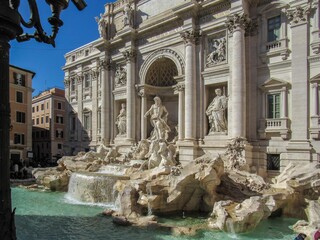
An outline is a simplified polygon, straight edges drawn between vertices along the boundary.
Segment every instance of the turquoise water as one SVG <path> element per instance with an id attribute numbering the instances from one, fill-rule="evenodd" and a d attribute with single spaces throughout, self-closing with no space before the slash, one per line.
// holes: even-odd
<path id="1" fill-rule="evenodd" d="M 295 223 L 296 219 L 288 219 L 280 218 L 264 221 L 259 225 L 255 231 L 248 234 L 234 235 L 221 232 L 207 231 L 201 231 L 195 236 L 189 237 L 185 236 L 175 237 L 168 231 L 163 229 L 126 227 L 118 226 L 113 224 L 110 217 L 105 217 L 100 214 L 104 207 L 75 204 L 66 199 L 64 193 L 52 192 L 39 192 L 31 191 L 21 188 L 12 188 L 12 197 L 13 205 L 16 209 L 16 224 L 18 240 L 103 240 L 109 239 L 116 240 L 179 240 L 183 239 L 187 240 L 222 240 L 234 239 L 245 240 L 271 239 L 286 240 L 290 240 L 294 239 L 294 235 L 289 226 Z M 180 226 L 185 226 L 189 224 L 200 223 L 205 219 L 196 219 L 186 216 L 185 220 L 180 217 L 161 218 L 161 222 L 173 224 Z"/>

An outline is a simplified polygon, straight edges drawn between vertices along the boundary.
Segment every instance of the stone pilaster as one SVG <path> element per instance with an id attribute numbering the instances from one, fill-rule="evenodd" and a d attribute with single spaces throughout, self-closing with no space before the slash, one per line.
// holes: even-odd
<path id="1" fill-rule="evenodd" d="M 287 11 L 287 16 L 290 21 L 291 26 L 292 62 L 291 60 L 292 72 L 292 89 L 291 94 L 293 99 L 291 112 L 292 112 L 291 124 L 292 136 L 287 148 L 288 152 L 287 159 L 293 161 L 297 161 L 310 160 L 311 156 L 311 148 L 308 139 L 308 127 L 309 117 L 308 108 L 305 106 L 309 99 L 308 92 L 308 85 L 306 84 L 308 80 L 308 49 L 309 45 L 308 40 L 308 16 L 310 12 L 310 6 L 297 6 Z"/>
<path id="2" fill-rule="evenodd" d="M 196 106 L 196 68 L 195 70 L 196 65 L 195 56 L 196 58 L 195 51 L 195 43 L 199 35 L 199 31 L 190 30 L 181 33 L 181 37 L 182 37 L 185 43 L 185 57 L 186 61 L 185 74 L 185 132 L 185 136 L 184 140 L 189 141 L 195 141 L 195 130 L 196 128 L 195 123 L 196 118 L 195 114 Z"/>
<path id="3" fill-rule="evenodd" d="M 123 55 L 126 61 L 127 75 L 127 83 L 126 87 L 127 99 L 126 108 L 127 106 L 127 140 L 130 142 L 134 142 L 135 138 L 135 123 L 136 125 L 135 118 L 136 114 L 135 97 L 135 60 L 136 54 L 134 50 L 130 49 L 123 52 Z"/>
<path id="4" fill-rule="evenodd" d="M 144 116 L 147 110 L 147 101 L 145 91 L 144 89 L 140 89 L 139 91 L 138 89 L 138 94 L 141 98 L 141 115 L 140 119 L 141 123 L 141 140 L 146 139 L 147 137 L 147 120 Z"/>
<path id="5" fill-rule="evenodd" d="M 111 131 L 111 98 L 110 77 L 110 72 L 112 65 L 112 63 L 110 59 L 106 59 L 108 60 L 104 60 L 100 61 L 100 65 L 99 66 L 100 70 L 101 94 L 101 135 L 102 143 L 107 146 L 110 145 Z"/>
<path id="6" fill-rule="evenodd" d="M 232 38 L 232 53 L 231 68 L 232 76 L 231 91 L 230 95 L 232 100 L 231 101 L 232 116 L 229 125 L 229 136 L 233 138 L 238 136 L 245 137 L 246 129 L 245 119 L 246 107 L 246 96 L 245 73 L 245 29 L 249 21 L 245 14 L 235 14 L 230 16 L 226 22 L 227 27 Z"/>
<path id="7" fill-rule="evenodd" d="M 90 71 L 91 86 L 92 112 L 92 139 L 91 144 L 96 147 L 98 139 L 97 140 L 98 130 L 98 85 L 97 87 L 98 83 L 97 81 L 99 76 L 98 70 L 95 68 Z"/>
<path id="8" fill-rule="evenodd" d="M 183 141 L 184 139 L 184 132 L 185 128 L 184 123 L 184 112 L 185 114 L 184 108 L 185 104 L 184 103 L 185 98 L 184 94 L 185 86 L 184 84 L 178 84 L 174 87 L 174 91 L 179 93 L 178 94 L 179 101 L 178 104 L 178 139 L 179 141 Z"/>

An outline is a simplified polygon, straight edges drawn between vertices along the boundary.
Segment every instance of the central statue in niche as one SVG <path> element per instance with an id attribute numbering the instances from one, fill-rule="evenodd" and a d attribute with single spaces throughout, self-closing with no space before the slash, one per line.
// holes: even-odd
<path id="1" fill-rule="evenodd" d="M 154 98 L 154 103 L 150 108 L 145 114 L 144 117 L 146 117 L 150 114 L 150 122 L 154 129 L 152 131 L 150 136 L 150 140 L 162 140 L 166 141 L 168 137 L 168 133 L 170 132 L 170 128 L 167 123 L 168 113 L 167 109 L 162 104 L 162 103 L 161 99 L 157 96 L 155 97 Z"/>

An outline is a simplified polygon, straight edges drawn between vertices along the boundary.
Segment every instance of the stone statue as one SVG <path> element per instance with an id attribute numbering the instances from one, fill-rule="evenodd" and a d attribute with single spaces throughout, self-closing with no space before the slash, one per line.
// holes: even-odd
<path id="1" fill-rule="evenodd" d="M 118 135 L 125 135 L 126 133 L 126 110 L 125 105 L 123 102 L 121 105 L 121 109 L 119 114 L 116 119 L 116 124 L 118 128 L 118 133 L 119 131 Z"/>
<path id="2" fill-rule="evenodd" d="M 124 17 L 123 21 L 124 23 L 124 27 L 127 26 L 133 27 L 133 11 L 134 11 L 129 3 L 125 5 L 123 13 L 124 13 Z"/>
<path id="3" fill-rule="evenodd" d="M 216 96 L 212 101 L 208 107 L 206 111 L 206 114 L 208 117 L 209 122 L 210 126 L 209 134 L 215 132 L 226 132 L 227 130 L 227 123 L 225 113 L 226 113 L 228 98 L 224 95 L 222 95 L 222 92 L 220 88 L 215 89 Z"/>
<path id="4" fill-rule="evenodd" d="M 118 66 L 116 71 L 115 74 L 115 86 L 118 87 L 125 85 L 126 85 L 127 76 L 126 71 L 126 69 L 121 68 L 123 67 Z"/>
<path id="5" fill-rule="evenodd" d="M 223 39 L 217 40 L 216 39 L 213 43 L 212 49 L 213 48 L 212 52 L 208 54 L 207 59 L 207 65 L 211 64 L 215 64 L 224 61 L 226 58 L 226 41 L 224 37 Z"/>
<path id="6" fill-rule="evenodd" d="M 152 132 L 151 133 L 150 140 L 167 140 L 168 136 L 169 131 L 170 133 L 170 128 L 167 123 L 168 112 L 166 108 L 162 104 L 161 100 L 157 95 L 154 99 L 154 103 L 155 102 L 145 114 L 144 117 L 146 117 L 150 114 L 150 120 L 151 124 L 154 128 Z"/>
<path id="7" fill-rule="evenodd" d="M 107 32 L 107 25 L 104 18 L 103 17 L 103 16 L 100 12 L 100 19 L 99 17 L 95 17 L 95 19 L 98 24 L 98 28 L 100 36 L 100 37 L 104 38 L 108 37 L 106 36 Z"/>

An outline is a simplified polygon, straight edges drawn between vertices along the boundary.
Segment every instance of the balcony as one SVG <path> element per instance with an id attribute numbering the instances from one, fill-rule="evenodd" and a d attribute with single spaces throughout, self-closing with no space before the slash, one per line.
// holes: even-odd
<path id="1" fill-rule="evenodd" d="M 289 127 L 289 119 L 287 118 L 282 118 L 272 119 L 266 118 L 268 119 L 260 119 L 260 125 L 259 134 L 261 139 L 263 139 L 267 138 L 268 133 L 273 133 L 278 134 L 280 135 L 282 139 L 288 139 L 289 137 L 290 130 Z"/>

